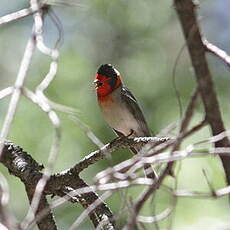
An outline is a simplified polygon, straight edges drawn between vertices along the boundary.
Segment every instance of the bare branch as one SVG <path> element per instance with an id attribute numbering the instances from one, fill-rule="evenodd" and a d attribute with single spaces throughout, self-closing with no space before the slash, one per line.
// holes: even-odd
<path id="1" fill-rule="evenodd" d="M 24 183 L 29 199 L 31 199 L 31 197 L 34 192 L 37 183 L 43 175 L 39 172 L 43 167 L 33 160 L 32 157 L 25 152 L 23 152 L 22 148 L 19 147 L 9 142 L 5 142 L 4 147 L 2 152 L 2 156 L 0 161 L 8 168 L 11 173 L 12 174 L 20 178 L 23 183 Z M 41 226 L 39 223 L 40 229 L 56 229 L 56 226 L 51 211 L 50 211 L 46 214 L 48 215 L 43 216 Z M 49 209 L 48 203 L 44 197 L 42 197 L 42 199 L 39 204 L 39 209 L 41 208 L 45 208 Z M 42 227 L 45 222 L 47 227 L 49 224 L 49 228 L 44 228 Z"/>
<path id="2" fill-rule="evenodd" d="M 12 229 L 13 229 L 17 230 L 18 228 L 17 223 L 16 225 L 16 220 L 12 213 L 8 210 L 9 194 L 9 187 L 6 179 L 0 172 L 0 223 L 4 224 L 7 228 Z M 1 224 L 0 226 L 1 228 Z"/>
<path id="3" fill-rule="evenodd" d="M 137 178 L 131 181 L 127 180 L 118 182 L 105 184 L 94 186 L 88 186 L 83 180 L 78 177 L 78 174 L 60 173 L 62 174 L 53 175 L 48 181 L 44 191 L 46 195 L 47 194 L 55 194 L 63 197 L 67 196 L 67 201 L 69 198 L 73 202 L 80 202 L 86 209 L 98 199 L 98 197 L 95 193 L 96 190 L 103 191 L 108 191 L 120 189 L 135 185 L 148 185 L 152 186 L 152 180 L 145 178 Z M 24 152 L 19 148 L 9 143 L 5 143 L 4 153 L 2 158 L 2 162 L 11 172 L 13 174 L 17 176 L 25 183 L 27 183 L 27 187 L 34 187 L 43 175 L 39 171 L 42 167 L 35 162 L 29 155 Z M 186 150 L 175 152 L 171 156 L 171 153 L 164 153 L 147 158 L 141 159 L 139 168 L 141 168 L 145 162 L 149 163 L 158 162 L 156 161 L 163 162 L 179 160 L 185 158 L 189 155 L 197 154 L 194 150 L 190 145 Z M 94 221 L 96 227 L 100 221 L 96 221 L 101 214 L 104 213 L 110 218 L 112 218 L 112 214 L 103 202 L 97 207 L 90 214 L 90 216 Z M 199 154 L 210 154 L 208 153 L 220 154 L 224 151 L 229 153 L 230 151 L 229 149 L 222 149 L 222 148 L 216 152 L 211 152 L 214 150 L 210 148 L 210 151 L 198 153 Z M 74 189 L 67 191 L 65 190 L 69 186 Z M 166 176 L 161 174 L 160 179 Z M 154 186 L 159 186 L 155 181 Z M 166 174 L 166 169 L 162 172 Z M 157 183 L 161 183 L 158 180 Z M 38 213 L 39 215 L 40 209 Z M 73 198 L 76 197 L 77 199 Z"/>
<path id="4" fill-rule="evenodd" d="M 7 96 L 11 94 L 13 91 L 13 87 L 8 87 L 0 91 L 0 99 L 2 99 Z"/>
<path id="5" fill-rule="evenodd" d="M 107 154 L 120 148 L 124 148 L 141 145 L 149 143 L 151 148 L 152 143 L 156 147 L 148 150 L 148 154 L 142 154 L 136 155 L 132 158 L 122 162 L 116 165 L 112 168 L 109 168 L 97 174 L 96 177 L 99 183 L 101 184 L 105 183 L 113 177 L 119 176 L 116 178 L 123 177 L 123 179 L 127 179 L 130 175 L 126 173 L 131 167 L 135 167 L 136 170 L 143 166 L 143 163 L 150 163 L 169 162 L 174 160 L 175 154 L 175 150 L 169 156 L 171 160 L 168 161 L 164 156 L 162 158 L 161 153 L 169 147 L 178 143 L 177 139 L 168 137 L 164 138 L 150 137 L 141 137 L 137 138 L 126 138 L 115 140 L 111 142 L 114 148 L 110 148 L 109 144 L 105 145 L 102 149 L 94 152 L 90 154 L 73 167 L 63 174 L 70 174 L 74 172 L 82 171 L 86 167 L 98 160 L 106 156 Z M 206 120 L 203 120 L 197 125 L 193 127 L 185 133 L 181 133 L 178 137 L 178 139 L 182 140 L 200 129 L 206 124 Z M 120 172 L 123 175 L 119 175 Z M 209 140 L 204 140 L 207 142 Z"/>
<path id="6" fill-rule="evenodd" d="M 153 193 L 156 189 L 158 189 L 164 178 L 168 175 L 171 168 L 169 164 L 167 164 L 167 165 L 163 171 L 163 172 L 160 173 L 159 177 L 155 180 L 153 184 L 146 189 L 139 197 L 136 201 L 133 206 L 133 212 L 132 212 L 127 224 L 124 228 L 126 230 L 132 230 L 136 223 L 136 220 L 141 208 L 142 208 L 144 204 Z"/>
<path id="7" fill-rule="evenodd" d="M 31 15 L 39 10 L 37 9 L 33 9 L 30 7 L 31 8 L 26 8 L 9 14 L 4 16 L 0 17 L 0 25 L 2 25 L 6 24 L 10 22 L 12 22 L 25 17 Z"/>
<path id="8" fill-rule="evenodd" d="M 207 51 L 216 56 L 221 60 L 229 67 L 230 67 L 230 56 L 223 50 L 214 45 L 207 40 L 208 39 L 203 38 L 203 43 Z"/>
<path id="9" fill-rule="evenodd" d="M 198 96 L 199 92 L 198 88 L 197 87 L 191 97 L 190 101 L 188 105 L 185 113 L 183 117 L 183 120 L 181 121 L 180 130 L 180 134 L 182 131 L 185 132 L 188 126 L 193 114 L 195 106 Z"/>
<path id="10" fill-rule="evenodd" d="M 106 199 L 112 195 L 112 193 L 111 191 L 107 191 L 90 205 L 89 205 L 87 209 L 85 209 L 82 213 L 70 227 L 69 230 L 72 230 L 77 229 L 87 216 L 92 212 Z M 102 220 L 98 220 L 99 223 L 97 227 L 99 229 L 104 228 L 102 229 L 108 230 L 112 230 L 114 229 L 113 225 L 109 222 L 108 217 L 105 215 L 104 217 L 103 215 L 99 218 Z"/>
<path id="11" fill-rule="evenodd" d="M 45 209 L 47 211 L 46 215 L 41 218 L 41 220 L 37 220 L 37 224 L 40 230 L 57 230 L 57 226 L 56 226 L 54 218 L 51 210 L 47 200 L 44 194 L 43 194 L 39 197 L 38 206 L 35 211 L 36 211 L 36 215 L 41 211 Z M 34 191 L 37 189 L 36 186 L 27 186 L 26 184 L 26 191 L 30 201 L 30 203 L 32 203 L 34 199 Z M 29 226 L 24 226 L 24 223 L 22 223 L 21 226 L 22 229 L 29 229 Z M 32 216 L 34 220 L 35 217 Z M 33 211 L 35 210 L 31 210 Z M 32 213 L 34 212 L 30 212 Z"/>
<path id="12" fill-rule="evenodd" d="M 174 192 L 171 188 L 164 186 L 164 189 L 169 192 L 174 196 L 179 197 L 189 197 L 202 199 L 205 198 L 217 198 L 229 195 L 230 193 L 230 186 L 229 186 L 215 190 L 214 190 L 211 192 L 196 191 L 184 190 L 180 189 L 178 190 L 174 190 Z"/>
<path id="13" fill-rule="evenodd" d="M 68 195 L 71 199 L 71 202 L 79 201 L 85 209 L 89 207 L 94 201 L 98 199 L 98 196 L 77 174 L 71 176 L 61 177 L 57 174 L 50 177 L 42 194 L 36 214 L 42 213 L 43 209 L 45 210 L 45 215 L 38 217 L 39 222 L 49 223 L 53 225 L 54 230 L 55 222 L 52 223 L 52 214 L 49 207 L 46 202 L 44 194 L 49 194 L 61 196 L 65 196 L 68 194 L 67 187 L 69 187 L 73 190 L 83 188 L 89 188 L 86 193 L 81 196 L 75 194 L 71 197 Z M 24 183 L 30 199 L 31 200 L 34 191 L 35 191 L 37 184 L 43 176 L 43 174 L 39 172 L 43 167 L 36 162 L 32 157 L 25 152 L 19 147 L 9 142 L 5 142 L 3 153 L 2 157 L 0 161 L 7 167 L 12 174 L 20 178 L 23 183 Z M 90 213 L 90 217 L 95 226 L 96 227 L 100 222 L 103 215 L 107 216 L 109 220 L 109 225 L 111 224 L 114 226 L 113 216 L 110 210 L 103 201 L 98 207 L 96 207 L 93 213 Z M 33 217 L 29 223 L 28 221 L 26 227 L 30 226 L 34 219 Z M 77 196 L 77 199 L 73 199 L 74 195 Z"/>
<path id="14" fill-rule="evenodd" d="M 133 226 L 135 226 L 137 218 L 141 209 L 144 204 L 148 199 L 161 184 L 163 180 L 167 175 L 168 174 L 172 174 L 173 161 L 170 161 L 155 182 L 145 190 L 138 200 L 134 203 L 133 209 L 133 213 L 131 213 L 131 215 L 126 227 L 129 230 L 133 229 Z M 187 107 L 186 111 L 181 123 L 178 137 L 176 138 L 171 151 L 170 156 L 173 156 L 175 151 L 179 149 L 180 143 L 184 140 L 187 127 L 192 117 L 194 109 L 198 94 L 198 89 L 196 89 L 193 94 L 191 98 L 190 102 Z M 201 123 L 201 127 L 205 124 Z M 193 132 L 195 131 L 194 129 Z"/>
<path id="15" fill-rule="evenodd" d="M 148 223 L 152 223 L 160 221 L 166 218 L 172 213 L 173 209 L 174 208 L 168 208 L 161 213 L 155 216 L 138 216 L 137 218 L 138 222 Z"/>
<path id="16" fill-rule="evenodd" d="M 153 137 L 139 137 L 137 138 L 128 138 L 116 139 L 110 143 L 105 145 L 101 149 L 91 153 L 88 155 L 67 172 L 64 173 L 66 174 L 79 173 L 86 168 L 97 161 L 105 157 L 105 156 L 118 149 L 122 149 L 135 146 L 140 146 L 144 144 L 151 143 L 157 144 L 166 142 L 172 139 L 168 137 L 163 138 Z"/>
<path id="17" fill-rule="evenodd" d="M 197 21 L 195 11 L 196 6 L 192 0 L 183 0 L 185 1 L 178 0 L 174 0 L 174 5 L 181 23 L 183 31 L 187 44 L 192 63 L 194 69 L 197 82 L 205 110 L 207 121 L 211 127 L 213 135 L 216 135 L 220 133 L 225 131 L 224 125 L 222 119 L 216 94 L 213 84 L 211 73 L 210 73 L 205 55 L 206 49 L 203 43 L 202 38 Z M 230 184 L 230 157 L 221 156 L 222 163 L 225 171 L 228 184 Z M 230 146 L 229 140 L 227 137 L 216 143 L 215 144 L 216 147 L 226 147 Z M 190 33 L 192 29 L 194 30 L 192 34 Z"/>
<path id="18" fill-rule="evenodd" d="M 44 189 L 53 169 L 55 161 L 59 151 L 60 138 L 61 134 L 60 129 L 60 120 L 56 113 L 50 107 L 47 103 L 44 94 L 43 96 L 43 91 L 50 83 L 56 74 L 57 70 L 57 65 L 58 51 L 49 48 L 44 45 L 43 38 L 43 23 L 44 13 L 41 9 L 39 0 L 30 0 L 31 8 L 39 9 L 34 15 L 34 34 L 37 48 L 44 54 L 52 57 L 53 61 L 51 62 L 49 72 L 43 81 L 45 85 L 41 89 L 36 91 L 37 97 L 38 104 L 43 108 L 45 107 L 47 113 L 54 127 L 55 131 L 53 141 L 48 159 L 48 164 L 44 171 L 44 173 L 42 177 L 37 184 L 35 190 L 33 194 L 33 200 L 30 196 L 31 201 L 31 205 L 29 210 L 26 216 L 21 225 L 22 225 L 24 229 L 27 229 L 29 224 L 34 217 L 34 213 L 39 209 L 40 201 L 44 200 L 42 194 Z M 30 95 L 34 97 L 34 96 L 30 91 Z"/>
<path id="19" fill-rule="evenodd" d="M 14 85 L 14 89 L 11 98 L 10 102 L 6 116 L 4 120 L 3 126 L 1 130 L 0 137 L 0 159 L 1 157 L 2 150 L 3 148 L 3 144 L 7 137 L 14 117 L 17 107 L 21 94 L 21 88 L 23 87 L 28 69 L 30 65 L 34 51 L 35 47 L 35 43 L 33 33 L 27 43 L 23 57 L 21 63 L 19 71 Z"/>

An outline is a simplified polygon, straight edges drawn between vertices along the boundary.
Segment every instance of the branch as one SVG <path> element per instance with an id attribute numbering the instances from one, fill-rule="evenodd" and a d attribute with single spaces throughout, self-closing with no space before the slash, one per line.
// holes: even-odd
<path id="1" fill-rule="evenodd" d="M 195 8 L 196 7 L 192 0 L 174 0 L 174 4 L 183 30 L 192 63 L 194 69 L 197 82 L 199 89 L 200 94 L 203 102 L 207 120 L 211 128 L 213 136 L 225 131 L 223 122 L 220 111 L 219 106 L 210 71 L 209 70 L 205 54 L 206 49 L 202 41 L 202 37 L 199 28 L 196 17 Z M 230 184 L 230 157 L 220 156 L 226 175 L 227 179 L 227 183 Z M 227 137 L 215 143 L 215 147 L 226 147 L 230 146 L 229 140 Z"/>
<path id="2" fill-rule="evenodd" d="M 91 153 L 84 158 L 78 163 L 73 167 L 63 174 L 63 175 L 70 174 L 77 174 L 88 167 L 92 164 L 105 157 L 109 154 L 116 150 L 121 149 L 125 149 L 131 147 L 135 147 L 139 146 L 139 147 L 143 146 L 143 144 L 151 143 L 156 144 L 160 144 L 168 141 L 173 139 L 174 138 L 164 137 L 160 137 L 162 138 L 156 137 L 139 137 L 137 138 L 118 138 L 103 146 L 101 149 Z"/>
<path id="3" fill-rule="evenodd" d="M 56 226 L 52 211 L 51 210 L 48 202 L 45 196 L 45 194 L 42 194 L 39 199 L 38 207 L 37 207 L 36 211 L 36 215 L 40 213 L 41 211 L 45 209 L 46 211 L 46 215 L 41 218 L 39 219 L 41 220 L 36 220 L 37 224 L 39 229 L 44 230 L 57 230 L 57 226 Z M 36 189 L 36 184 L 35 184 L 32 186 L 28 186 L 25 184 L 27 195 L 30 201 L 31 204 L 32 202 L 34 197 L 34 193 Z M 23 226 L 22 229 L 24 229 Z M 28 229 L 27 227 L 26 229 Z"/>
<path id="4" fill-rule="evenodd" d="M 20 178 L 23 183 L 24 183 L 29 199 L 32 197 L 37 183 L 40 179 L 42 177 L 42 173 L 39 172 L 43 167 L 33 160 L 33 158 L 25 152 L 18 146 L 17 146 L 10 142 L 5 142 L 4 147 L 2 152 L 2 156 L 0 160 L 8 169 L 10 173 Z M 57 229 L 56 226 L 51 209 L 42 219 L 38 224 L 40 229 L 43 230 L 53 230 Z M 44 208 L 49 209 L 49 206 L 45 197 L 43 195 L 42 198 L 39 203 L 39 210 Z"/>
<path id="5" fill-rule="evenodd" d="M 180 129 L 179 133 L 185 132 L 186 131 L 192 117 L 196 103 L 199 93 L 199 92 L 198 88 L 196 88 L 191 97 L 191 99 L 188 105 L 185 113 L 183 117 L 183 120 L 181 122 Z"/>
<path id="6" fill-rule="evenodd" d="M 46 4 L 42 4 L 40 7 L 40 8 L 31 7 L 20 10 L 17 11 L 3 16 L 1 17 L 0 18 L 0 26 L 11 22 L 18 21 L 16 20 L 21 19 L 27 16 L 29 16 L 39 11 L 40 9 L 47 10 L 49 6 Z"/>
<path id="7" fill-rule="evenodd" d="M 32 196 L 34 191 L 38 182 L 39 182 L 43 175 L 40 171 L 44 167 L 38 164 L 30 155 L 25 152 L 19 147 L 10 142 L 5 142 L 2 154 L 0 161 L 6 167 L 7 167 L 11 174 L 19 178 L 25 185 L 28 196 L 31 201 Z M 54 220 L 48 204 L 44 195 L 50 194 L 59 196 L 64 197 L 69 191 L 68 186 L 72 188 L 72 190 L 78 189 L 84 187 L 90 187 L 76 174 L 70 176 L 62 177 L 58 174 L 50 177 L 47 183 L 40 200 L 37 212 L 36 213 L 37 215 L 45 209 L 45 215 L 39 216 L 37 220 L 39 220 L 38 223 L 40 229 L 56 229 Z M 107 226 L 115 226 L 112 213 L 105 203 L 101 201 L 101 204 L 98 205 L 93 212 L 90 213 L 90 217 L 95 227 L 97 227 L 106 215 L 108 217 L 109 223 L 107 223 Z M 92 191 L 89 191 L 85 194 L 80 195 L 82 196 L 71 197 L 71 202 L 78 202 L 86 209 L 95 201 L 99 199 L 98 195 Z M 49 226 L 49 228 L 45 227 Z"/>
<path id="8" fill-rule="evenodd" d="M 133 210 L 133 211 L 126 227 L 128 230 L 132 230 L 135 225 L 140 211 L 144 204 L 155 191 L 159 188 L 163 181 L 165 177 L 169 174 L 173 175 L 172 171 L 173 167 L 174 161 L 169 161 L 171 162 L 168 162 L 164 170 L 163 171 L 154 183 L 145 190 L 138 200 L 134 203 Z M 169 156 L 173 156 L 175 151 L 179 149 L 181 143 L 184 139 L 189 131 L 191 133 L 198 130 L 193 128 L 192 131 L 190 129 L 187 133 L 185 132 L 189 124 L 193 114 L 196 103 L 198 96 L 198 89 L 196 88 L 187 107 L 183 118 L 181 122 L 179 133 L 173 144 L 172 149 Z M 201 128 L 205 124 L 205 120 L 203 123 L 203 121 L 196 127 Z"/>
<path id="9" fill-rule="evenodd" d="M 147 185 L 152 188 L 146 191 L 140 200 L 140 204 L 145 201 L 145 198 L 152 194 L 152 189 L 156 189 L 161 183 L 163 179 L 167 174 L 170 168 L 167 166 L 160 175 L 158 180 L 153 183 L 152 180 L 145 178 L 139 178 L 132 180 L 124 180 L 113 183 L 92 186 L 88 186 L 79 176 L 77 172 L 71 173 L 70 169 L 65 172 L 53 175 L 50 177 L 44 190 L 39 210 L 37 211 L 35 220 L 27 226 L 31 226 L 35 221 L 49 223 L 46 221 L 40 221 L 47 218 L 50 223 L 52 215 L 48 204 L 46 205 L 45 195 L 57 195 L 64 198 L 64 201 L 68 200 L 74 203 L 79 202 L 86 210 L 90 209 L 89 216 L 95 227 L 96 227 L 102 223 L 105 216 L 110 220 L 104 229 L 114 229 L 114 225 L 113 214 L 107 206 L 98 196 L 94 191 L 108 191 L 125 188 L 137 185 Z M 38 182 L 43 176 L 40 170 L 44 167 L 38 164 L 34 159 L 20 148 L 12 143 L 6 142 L 4 146 L 1 162 L 7 167 L 12 174 L 20 178 L 26 187 L 28 195 L 30 198 Z M 229 154 L 230 148 L 221 148 L 211 149 L 208 151 L 196 152 L 190 144 L 187 149 L 181 151 L 174 152 L 173 155 L 170 153 L 163 153 L 149 157 L 141 156 L 137 169 L 143 167 L 143 163 L 165 162 L 165 163 L 183 159 L 190 155 L 218 154 Z M 140 145 L 141 141 L 146 144 L 147 140 L 152 143 L 156 143 L 156 138 L 136 138 L 132 139 L 120 139 L 114 141 L 116 147 L 113 147 L 113 150 L 124 147 L 124 143 L 131 146 Z M 218 141 L 228 135 L 228 132 L 208 140 L 213 142 Z M 201 123 L 190 130 L 196 131 L 206 123 L 202 122 Z M 170 138 L 160 138 L 161 142 Z M 182 136 L 187 137 L 186 132 Z M 192 133 L 189 129 L 187 133 Z M 175 143 L 176 139 L 170 144 Z M 95 207 L 92 212 L 92 206 Z M 44 227 L 39 229 L 48 229 Z M 52 230 L 56 228 L 48 228 Z"/>
<path id="10" fill-rule="evenodd" d="M 4 229 L 1 225 L 2 224 L 8 228 L 9 229 L 13 229 L 17 230 L 19 229 L 17 224 L 15 216 L 10 212 L 8 208 L 8 203 L 10 198 L 9 191 L 9 187 L 6 178 L 0 173 L 0 229 Z"/>
<path id="11" fill-rule="evenodd" d="M 112 212 L 111 211 L 105 202 L 102 201 L 99 196 L 95 193 L 91 187 L 80 178 L 78 174 L 71 174 L 73 175 L 68 174 L 64 175 L 56 174 L 51 177 L 47 184 L 47 190 L 45 190 L 47 194 L 52 194 L 57 195 L 63 197 L 68 197 L 72 203 L 79 202 L 84 208 L 86 210 L 96 202 L 100 202 L 93 211 L 89 212 L 89 216 L 96 229 L 106 216 L 108 220 L 106 227 L 105 225 L 103 230 L 110 229 L 115 229 L 115 224 Z M 88 188 L 86 193 L 75 192 L 76 190 L 80 190 L 83 188 Z M 67 190 L 66 188 L 72 188 Z"/>
<path id="12" fill-rule="evenodd" d="M 73 191 L 80 188 L 89 187 L 79 176 L 80 172 L 94 162 L 100 159 L 105 156 L 105 153 L 109 154 L 108 153 L 120 148 L 126 148 L 130 146 L 138 145 L 142 145 L 150 142 L 153 143 L 162 143 L 170 138 L 136 138 L 132 139 L 118 139 L 110 144 L 105 145 L 102 149 L 95 152 L 91 154 L 74 167 L 70 169 L 65 172 L 58 174 L 52 175 L 48 181 L 43 194 L 48 194 L 57 195 L 63 197 L 70 191 L 66 188 L 70 187 Z M 9 170 L 12 174 L 20 178 L 25 185 L 28 193 L 29 198 L 31 199 L 31 195 L 37 184 L 39 182 L 43 175 L 40 171 L 43 167 L 36 162 L 32 157 L 25 152 L 19 147 L 9 142 L 5 142 L 2 156 L 1 161 Z M 113 216 L 110 210 L 104 202 L 101 202 L 94 210 L 93 212 L 90 212 L 90 218 L 96 227 L 102 220 L 103 215 L 105 215 L 109 218 L 110 222 L 114 226 Z M 88 192 L 75 197 L 71 197 L 71 201 L 74 202 L 79 201 L 84 208 L 86 209 L 91 205 L 97 200 L 99 199 L 98 195 L 92 190 L 88 191 Z M 43 221 L 46 217 L 50 219 L 51 212 L 49 212 L 49 207 L 45 207 L 48 209 L 48 214 L 42 218 Z M 44 196 L 42 196 L 42 200 L 40 202 L 46 202 Z M 37 212 L 37 214 L 41 212 L 41 208 Z M 40 207 L 42 207 L 41 203 Z"/>
<path id="13" fill-rule="evenodd" d="M 206 51 L 216 56 L 221 60 L 229 67 L 230 67 L 230 56 L 223 50 L 214 45 L 205 39 L 203 37 L 203 43 L 206 49 Z"/>
<path id="14" fill-rule="evenodd" d="M 112 191 L 108 191 L 106 192 L 85 209 L 72 225 L 70 226 L 69 230 L 72 230 L 77 229 L 84 220 L 89 214 L 90 217 L 93 212 L 94 214 L 96 210 L 100 205 L 101 207 L 102 201 L 103 201 L 112 195 Z M 95 226 L 97 230 L 102 228 L 106 230 L 114 230 L 114 227 L 112 223 L 111 224 L 108 218 L 108 215 L 101 215 L 103 214 L 99 215 L 95 218 L 99 219 L 99 223 Z M 94 221 L 98 222 L 98 220 L 94 219 Z"/>
<path id="15" fill-rule="evenodd" d="M 230 186 L 229 186 L 215 190 L 211 191 L 212 192 L 196 191 L 192 191 L 183 189 L 175 190 L 174 191 L 170 188 L 168 186 L 164 186 L 164 189 L 172 194 L 173 196 L 178 197 L 188 197 L 197 198 L 209 198 L 207 199 L 214 198 L 219 198 L 225 196 L 229 196 L 230 194 Z"/>
<path id="16" fill-rule="evenodd" d="M 55 130 L 50 152 L 48 159 L 48 163 L 46 168 L 44 170 L 43 176 L 37 184 L 34 192 L 33 198 L 30 197 L 31 204 L 29 209 L 21 225 L 27 230 L 28 223 L 33 219 L 33 213 L 37 213 L 37 209 L 39 209 L 39 203 L 42 198 L 43 194 L 42 194 L 46 184 L 50 176 L 54 166 L 55 160 L 57 157 L 59 150 L 59 146 L 61 134 L 60 129 L 60 122 L 59 118 L 56 113 L 50 107 L 43 98 L 43 97 L 38 94 L 37 98 L 38 103 L 41 107 L 47 114 Z M 56 60 L 58 57 L 58 51 L 53 49 L 48 48 L 43 41 L 43 20 L 45 16 L 45 10 L 39 6 L 41 5 L 39 0 L 30 0 L 31 8 L 36 9 L 40 9 L 33 15 L 34 21 L 34 39 L 36 43 L 36 47 L 44 54 L 50 56 L 54 59 L 51 63 L 49 71 L 50 72 L 46 75 L 52 78 L 55 76 L 57 69 L 57 64 Z M 33 93 L 30 94 L 34 96 Z M 50 84 L 48 83 L 47 87 Z"/>
<path id="17" fill-rule="evenodd" d="M 27 43 L 23 57 L 21 63 L 19 71 L 14 85 L 14 89 L 11 98 L 8 108 L 8 110 L 4 120 L 3 126 L 1 130 L 0 137 L 1 142 L 0 143 L 0 157 L 1 159 L 1 155 L 4 141 L 7 137 L 14 117 L 17 107 L 21 94 L 21 88 L 23 87 L 27 73 L 28 70 L 31 62 L 35 47 L 35 43 L 34 39 L 33 32 Z"/>

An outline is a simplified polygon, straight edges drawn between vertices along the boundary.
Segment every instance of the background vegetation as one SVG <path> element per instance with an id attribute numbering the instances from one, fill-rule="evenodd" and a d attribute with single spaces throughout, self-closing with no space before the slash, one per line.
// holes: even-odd
<path id="1" fill-rule="evenodd" d="M 62 6 L 53 7 L 63 26 L 63 41 L 60 51 L 60 56 L 57 76 L 46 92 L 47 96 L 54 101 L 77 109 L 79 118 L 90 127 L 104 144 L 116 137 L 104 121 L 98 108 L 92 82 L 98 66 L 103 63 L 113 63 L 121 73 L 125 83 L 135 94 L 143 108 L 150 127 L 156 134 L 170 124 L 179 121 L 180 115 L 173 85 L 173 69 L 178 55 L 184 44 L 184 40 L 178 20 L 171 0 L 157 1 L 144 0 L 140 1 L 136 0 L 97 0 L 80 2 L 70 7 Z M 53 129 L 45 114 L 30 102 L 22 98 L 10 134 L 10 139 L 25 149 L 38 161 L 46 165 Z M 230 229 L 229 217 L 230 219 L 228 197 L 216 199 L 197 199 L 179 198 L 174 219 L 173 229 L 202 229 L 207 226 L 211 229 Z M 30 33 L 32 21 L 31 17 L 27 17 L 16 22 L 2 26 L 0 30 L 0 51 L 1 55 L 0 68 L 1 89 L 13 84 L 19 67 L 25 45 Z M 199 10 L 200 24 L 205 35 L 210 41 L 230 53 L 229 36 L 230 4 L 228 0 L 201 0 Z M 202 171 L 204 168 L 214 188 L 219 188 L 225 186 L 223 172 L 218 157 L 207 157 L 205 158 L 195 158 L 182 161 L 179 176 L 178 188 L 191 190 L 206 191 L 210 190 Z M 65 114 L 60 114 L 62 121 L 62 129 L 61 150 L 55 166 L 55 171 L 60 171 L 70 167 L 86 155 L 97 148 L 87 137 L 82 129 L 77 125 Z M 230 127 L 229 117 L 230 109 L 229 98 L 230 94 L 229 87 L 230 82 L 229 71 L 221 62 L 214 57 L 210 56 L 208 58 L 218 93 L 226 129 Z M 183 106 L 187 101 L 194 85 L 193 70 L 185 48 L 176 67 L 176 84 L 179 91 Z M 8 173 L 6 169 L 0 165 L 0 170 L 7 178 L 10 186 L 11 208 L 16 214 L 19 219 L 24 217 L 28 208 L 28 201 L 22 184 Z M 27 78 L 26 87 L 33 89 L 43 79 L 49 68 L 47 59 L 37 51 Z M 128 151 L 118 151 L 112 154 L 112 159 L 103 160 L 84 171 L 83 177 L 90 185 L 95 174 L 110 164 L 114 164 L 132 156 Z M 82 212 L 82 208 L 77 209 L 68 205 L 56 209 L 58 225 L 63 229 L 67 229 L 71 222 Z M 6 0 L 1 0 L 0 16 L 28 6 L 28 1 Z M 45 25 L 45 38 L 47 44 L 53 46 L 58 36 L 57 29 L 50 18 L 46 18 Z M 164 210 L 171 203 L 171 198 L 166 192 L 159 190 L 156 197 L 156 213 Z M 121 205 L 121 194 L 114 192 L 113 198 L 108 201 L 114 213 L 118 213 Z M 187 143 L 202 140 L 210 135 L 209 131 L 206 127 L 199 134 L 188 139 Z M 2 124 L 8 104 L 9 98 L 0 101 L 0 124 Z M 128 189 L 128 195 L 134 199 L 142 187 Z M 151 203 L 143 209 L 142 214 L 150 215 L 152 210 Z M 201 119 L 202 106 L 197 106 L 195 119 Z M 168 219 L 159 223 L 163 230 L 167 225 Z M 91 224 L 86 222 L 81 229 L 91 229 Z M 173 178 L 168 178 L 164 183 L 170 186 L 173 182 Z M 155 229 L 152 225 L 147 229 Z M 122 216 L 119 223 L 122 224 Z"/>

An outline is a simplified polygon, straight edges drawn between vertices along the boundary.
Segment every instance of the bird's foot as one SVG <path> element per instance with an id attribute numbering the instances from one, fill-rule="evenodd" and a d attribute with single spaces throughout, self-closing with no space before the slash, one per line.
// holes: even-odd
<path id="1" fill-rule="evenodd" d="M 115 138 L 110 142 L 110 146 L 113 145 L 117 142 L 123 138 L 123 136 L 120 136 Z"/>
<path id="2" fill-rule="evenodd" d="M 122 141 L 129 138 L 134 132 L 134 130 L 131 130 L 129 134 L 128 135 L 124 135 L 121 133 L 119 133 L 119 136 L 114 139 L 110 142 L 110 146 L 111 146 L 120 141 Z M 118 133 L 117 130 L 116 132 Z"/>
<path id="3" fill-rule="evenodd" d="M 131 134 L 134 134 L 134 131 L 135 130 L 131 129 L 130 133 L 126 136 L 123 137 L 128 138 L 133 135 Z"/>

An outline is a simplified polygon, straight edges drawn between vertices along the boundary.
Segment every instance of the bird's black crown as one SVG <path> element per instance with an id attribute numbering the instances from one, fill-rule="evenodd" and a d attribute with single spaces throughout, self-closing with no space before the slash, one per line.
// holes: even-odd
<path id="1" fill-rule="evenodd" d="M 117 72 L 114 67 L 110 64 L 104 64 L 100 66 L 97 72 L 99 74 L 109 77 L 115 77 L 117 76 Z"/>

